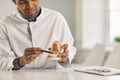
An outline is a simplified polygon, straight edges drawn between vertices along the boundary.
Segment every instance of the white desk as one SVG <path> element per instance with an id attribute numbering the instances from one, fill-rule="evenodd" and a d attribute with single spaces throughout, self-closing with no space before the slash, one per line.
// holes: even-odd
<path id="1" fill-rule="evenodd" d="M 120 80 L 120 75 L 112 76 L 101 76 L 89 74 L 77 72 L 76 71 L 75 73 L 73 69 L 59 70 L 48 70 L 50 69 L 46 70 L 34 69 L 35 70 L 31 70 L 15 71 L 0 71 L 0 80 Z"/>
<path id="2" fill-rule="evenodd" d="M 66 71 L 62 70 L 39 70 L 35 69 L 37 70 L 31 70 L 17 71 L 0 71 L 0 80 L 71 80 L 69 79 L 69 75 L 68 71 L 64 70 Z M 73 71 L 69 71 L 70 73 Z M 72 80 L 74 80 L 73 78 Z"/>

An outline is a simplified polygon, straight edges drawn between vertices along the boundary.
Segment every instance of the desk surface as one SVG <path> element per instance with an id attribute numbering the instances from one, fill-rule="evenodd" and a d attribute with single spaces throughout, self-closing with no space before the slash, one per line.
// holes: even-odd
<path id="1" fill-rule="evenodd" d="M 14 71 L 0 71 L 0 80 L 120 80 L 120 75 L 110 76 L 102 76 L 90 74 L 83 73 L 79 72 L 75 72 L 73 69 L 55 70 L 48 69 L 42 70 L 44 69 L 40 70 L 42 69 L 33 69 L 31 70 L 27 69 L 29 70 Z"/>

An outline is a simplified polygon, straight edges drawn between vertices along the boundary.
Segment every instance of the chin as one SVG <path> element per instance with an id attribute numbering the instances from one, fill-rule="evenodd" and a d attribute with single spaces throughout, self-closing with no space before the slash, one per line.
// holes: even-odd
<path id="1" fill-rule="evenodd" d="M 27 18 L 31 20 L 36 18 L 34 17 L 36 16 L 27 16 Z"/>

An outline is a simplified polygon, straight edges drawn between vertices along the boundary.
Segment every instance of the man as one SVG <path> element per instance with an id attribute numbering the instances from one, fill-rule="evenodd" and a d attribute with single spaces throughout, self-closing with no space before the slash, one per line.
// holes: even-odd
<path id="1" fill-rule="evenodd" d="M 59 66 L 63 66 L 64 64 L 71 63 L 72 59 L 73 59 L 76 52 L 76 48 L 73 45 L 74 40 L 72 36 L 68 26 L 65 19 L 64 18 L 61 14 L 55 11 L 45 8 L 39 6 L 39 0 L 12 0 L 15 4 L 17 8 L 17 12 L 15 12 L 8 16 L 4 18 L 0 21 L 0 69 L 3 70 L 19 70 L 22 68 L 58 68 Z M 58 41 L 62 43 L 63 45 L 64 50 L 61 56 L 61 59 L 57 61 L 48 59 L 48 54 L 41 51 L 43 49 L 48 49 L 54 41 Z"/>

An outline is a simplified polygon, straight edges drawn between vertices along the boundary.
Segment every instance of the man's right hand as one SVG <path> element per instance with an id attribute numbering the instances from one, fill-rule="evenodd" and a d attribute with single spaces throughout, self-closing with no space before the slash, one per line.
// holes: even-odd
<path id="1" fill-rule="evenodd" d="M 21 68 L 22 67 L 26 64 L 28 64 L 33 61 L 41 54 L 42 54 L 41 49 L 42 48 L 34 47 L 32 48 L 26 48 L 24 52 L 24 55 L 23 56 L 19 58 L 18 64 Z"/>

